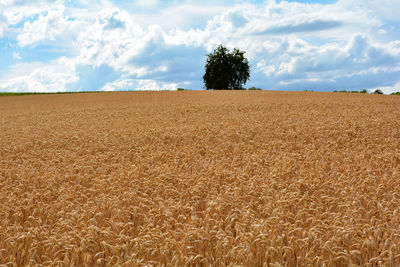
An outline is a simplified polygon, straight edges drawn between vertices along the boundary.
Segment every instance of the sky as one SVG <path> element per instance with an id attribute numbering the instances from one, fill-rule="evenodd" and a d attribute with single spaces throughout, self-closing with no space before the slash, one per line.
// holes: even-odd
<path id="1" fill-rule="evenodd" d="M 399 0 L 304 0 L 300 1 L 258 0 L 239 1 L 215 0 L 84 0 L 46 1 L 0 0 L 0 92 L 36 92 L 150 90 L 204 89 L 202 78 L 207 55 L 218 45 L 244 50 L 251 66 L 251 78 L 244 87 L 256 86 L 266 90 L 311 90 L 318 91 L 380 89 L 385 93 L 400 91 L 400 17 L 398 13 Z"/>

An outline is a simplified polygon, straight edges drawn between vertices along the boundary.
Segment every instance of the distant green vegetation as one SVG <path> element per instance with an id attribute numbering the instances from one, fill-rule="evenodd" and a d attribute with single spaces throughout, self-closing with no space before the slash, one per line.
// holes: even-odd
<path id="1" fill-rule="evenodd" d="M 4 92 L 0 92 L 0 96 L 13 96 L 22 95 L 33 94 L 31 93 L 14 93 Z"/>
<path id="2" fill-rule="evenodd" d="M 335 90 L 332 92 L 348 93 L 368 93 L 366 89 L 365 89 L 361 91 L 355 91 L 339 90 Z M 375 94 L 384 94 L 382 90 L 378 89 L 377 89 L 372 93 Z M 394 92 L 392 93 L 390 94 L 392 95 L 400 95 L 400 92 Z"/>
<path id="3" fill-rule="evenodd" d="M 88 93 L 94 93 L 109 92 L 107 91 L 77 91 L 75 92 L 70 91 L 66 92 L 0 92 L 0 96 L 14 96 L 33 95 L 46 95 L 63 94 L 69 94 Z M 118 91 L 114 91 L 112 92 L 116 92 Z"/>
<path id="4" fill-rule="evenodd" d="M 31 95 L 37 95 L 54 94 L 64 94 L 81 93 L 88 93 L 86 92 L 0 92 L 0 96 L 14 96 Z"/>
<path id="5" fill-rule="evenodd" d="M 332 92 L 347 93 L 368 93 L 366 89 L 361 90 L 363 91 L 355 91 L 339 90 L 335 90 Z M 384 94 L 382 90 L 378 89 L 377 89 L 372 93 L 375 94 Z M 390 94 L 392 95 L 400 95 L 400 92 L 394 92 L 392 93 Z"/>
<path id="6" fill-rule="evenodd" d="M 340 90 L 335 90 L 332 92 L 347 93 L 368 93 L 366 89 L 361 90 L 363 91 L 352 90 L 354 91 Z"/>
<path id="7" fill-rule="evenodd" d="M 377 94 L 383 94 L 383 92 L 379 89 L 376 90 L 372 93 Z"/>
<path id="8" fill-rule="evenodd" d="M 13 96 L 34 95 L 47 95 L 64 94 L 68 94 L 89 93 L 97 93 L 118 92 L 136 92 L 134 91 L 78 91 L 74 92 L 68 91 L 70 92 L 0 92 L 0 97 L 3 96 Z M 366 89 L 361 90 L 363 91 L 355 91 L 339 90 L 335 90 L 332 92 L 339 93 L 368 93 Z M 383 94 L 382 90 L 377 89 L 372 93 L 375 94 Z M 261 90 L 263 89 L 255 87 L 251 87 L 246 90 Z M 188 91 L 192 89 L 178 88 L 177 87 L 177 91 Z M 393 95 L 400 95 L 400 92 L 394 92 L 390 94 Z M 313 92 L 313 90 L 304 90 L 307 92 Z"/>
<path id="9" fill-rule="evenodd" d="M 194 89 L 182 88 L 177 88 L 177 91 L 191 91 Z M 168 90 L 167 89 L 167 91 L 168 91 Z"/>

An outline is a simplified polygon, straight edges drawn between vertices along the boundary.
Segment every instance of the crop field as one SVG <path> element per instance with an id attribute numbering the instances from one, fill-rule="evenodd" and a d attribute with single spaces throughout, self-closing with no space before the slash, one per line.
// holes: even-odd
<path id="1" fill-rule="evenodd" d="M 0 97 L 0 265 L 11 266 L 115 266 L 389 266 L 400 266 L 400 97 L 383 95 L 303 92 L 227 91 L 184 91 L 180 92 L 142 92 L 7 96 Z"/>

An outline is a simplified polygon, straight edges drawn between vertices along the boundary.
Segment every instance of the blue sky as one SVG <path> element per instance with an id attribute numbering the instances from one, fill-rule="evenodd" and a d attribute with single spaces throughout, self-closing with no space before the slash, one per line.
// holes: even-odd
<path id="1" fill-rule="evenodd" d="M 220 44 L 245 51 L 251 65 L 251 79 L 245 87 L 254 86 L 269 90 L 310 90 L 321 91 L 342 90 L 381 89 L 386 93 L 400 90 L 400 20 L 395 7 L 400 4 L 399 0 L 277 1 L 279 0 L 217 1 L 173 0 L 169 1 L 153 0 L 97 0 L 45 1 L 0 0 L 0 91 L 34 91 L 39 92 L 101 90 L 174 90 L 179 87 L 194 89 L 203 89 L 202 77 L 207 53 Z"/>

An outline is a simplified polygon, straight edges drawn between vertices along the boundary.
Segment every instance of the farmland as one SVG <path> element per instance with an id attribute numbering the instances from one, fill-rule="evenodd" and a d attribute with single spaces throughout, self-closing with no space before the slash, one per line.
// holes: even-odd
<path id="1" fill-rule="evenodd" d="M 223 91 L 133 92 L 52 95 L 0 96 L 0 265 L 100 265 L 147 266 L 151 265 L 232 266 L 323 266 L 400 266 L 400 98 L 396 96 L 302 92 Z"/>

